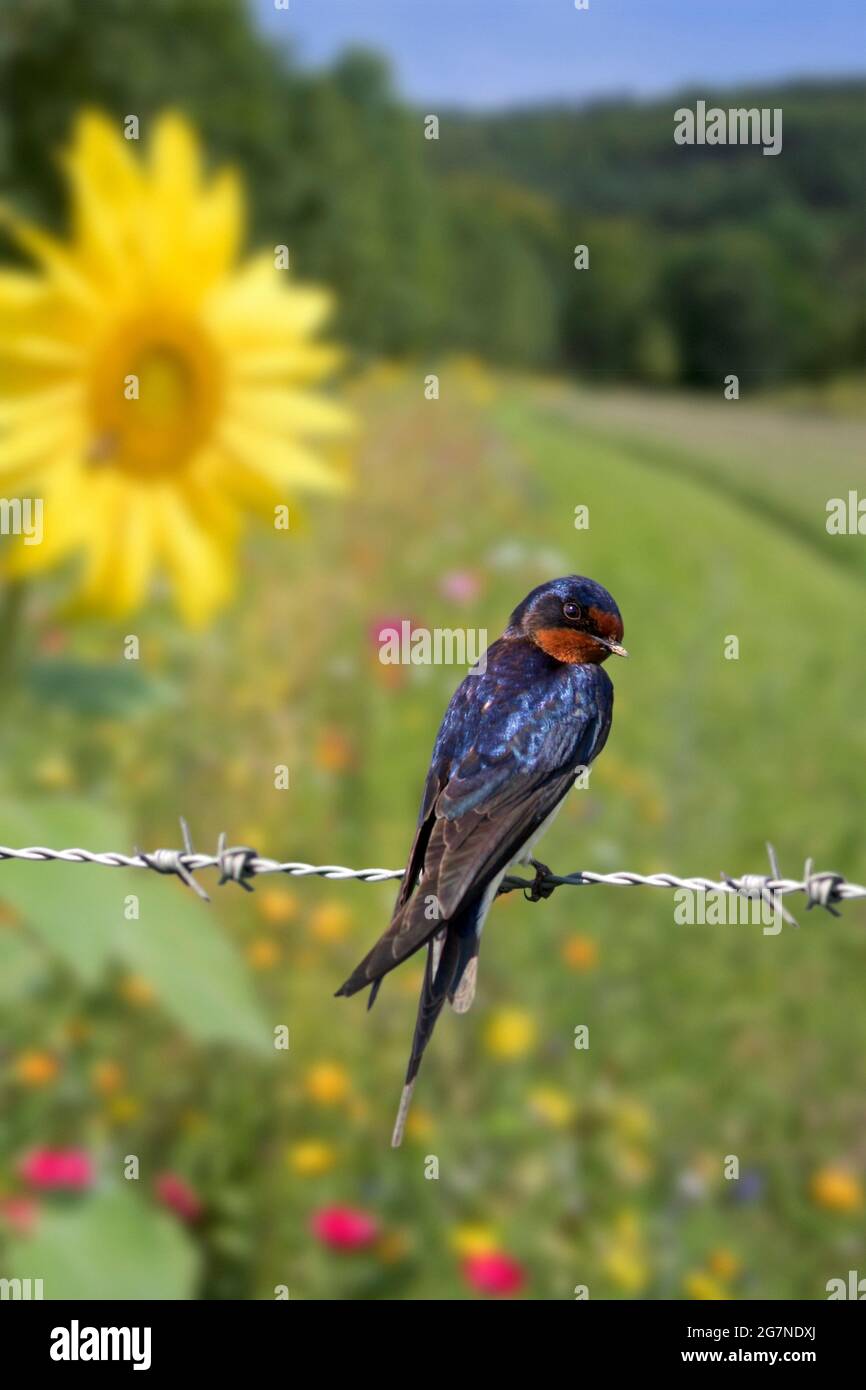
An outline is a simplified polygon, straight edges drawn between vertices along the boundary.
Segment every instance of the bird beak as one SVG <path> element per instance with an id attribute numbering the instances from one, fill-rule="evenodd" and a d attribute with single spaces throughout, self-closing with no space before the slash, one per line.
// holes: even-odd
<path id="1" fill-rule="evenodd" d="M 628 657 L 629 653 L 622 645 L 605 638 L 597 637 L 596 640 L 606 647 L 612 653 L 624 657 Z"/>

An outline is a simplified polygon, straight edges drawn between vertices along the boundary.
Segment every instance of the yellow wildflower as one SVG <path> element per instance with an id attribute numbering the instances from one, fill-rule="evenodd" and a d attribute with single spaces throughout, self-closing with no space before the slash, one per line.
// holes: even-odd
<path id="1" fill-rule="evenodd" d="M 294 920 L 298 913 L 298 899 L 295 894 L 278 889 L 265 889 L 256 894 L 256 905 L 260 914 L 265 921 L 271 925 L 282 925 Z"/>
<path id="2" fill-rule="evenodd" d="M 652 1116 L 644 1106 L 637 1102 L 629 1100 L 621 1100 L 614 1106 L 613 1123 L 618 1132 L 623 1138 L 638 1141 L 645 1140 L 651 1133 L 653 1126 Z"/>
<path id="3" fill-rule="evenodd" d="M 321 904 L 313 912 L 310 919 L 310 932 L 316 939 L 326 942 L 336 942 L 345 938 L 352 924 L 352 913 L 344 904 L 332 900 Z"/>
<path id="4" fill-rule="evenodd" d="M 453 1250 L 460 1256 L 465 1258 L 477 1255 L 489 1254 L 499 1249 L 500 1241 L 491 1227 L 480 1224 L 464 1224 L 453 1229 L 450 1236 L 450 1244 Z"/>
<path id="5" fill-rule="evenodd" d="M 271 969 L 279 962 L 281 954 L 280 948 L 278 943 L 268 938 L 257 938 L 251 942 L 247 948 L 247 955 L 251 965 L 256 969 L 264 971 Z"/>
<path id="6" fill-rule="evenodd" d="M 650 1276 L 646 1262 L 640 1249 L 621 1244 L 613 1244 L 603 1258 L 603 1266 L 609 1278 L 620 1288 L 630 1294 L 638 1294 L 645 1288 Z"/>
<path id="7" fill-rule="evenodd" d="M 863 1204 L 863 1190 L 860 1180 L 848 1169 L 833 1165 L 827 1165 L 815 1173 L 811 1179 L 810 1190 L 813 1201 L 818 1205 L 828 1210 L 839 1212 L 853 1212 L 859 1210 Z"/>
<path id="8" fill-rule="evenodd" d="M 721 1282 L 705 1271 L 701 1270 L 695 1270 L 686 1275 L 683 1281 L 683 1287 L 688 1297 L 694 1300 L 707 1301 L 726 1300 L 730 1298 L 730 1294 Z"/>
<path id="9" fill-rule="evenodd" d="M 409 1139 L 418 1140 L 428 1138 L 434 1131 L 435 1125 L 430 1112 L 420 1107 L 413 1107 L 409 1114 L 406 1124 L 406 1134 Z"/>
<path id="10" fill-rule="evenodd" d="M 618 1213 L 614 1223 L 612 1235 L 606 1241 L 602 1262 L 603 1267 L 612 1281 L 627 1293 L 637 1295 L 645 1288 L 650 1279 L 650 1270 L 641 1229 L 637 1214 L 633 1208 L 626 1208 Z"/>
<path id="11" fill-rule="evenodd" d="M 555 1128 L 566 1126 L 574 1118 L 575 1106 L 571 1097 L 565 1092 L 552 1087 L 539 1087 L 530 1092 L 529 1101 L 532 1110 L 545 1122 Z"/>
<path id="12" fill-rule="evenodd" d="M 35 1088 L 46 1086 L 56 1079 L 59 1072 L 59 1063 L 55 1056 L 48 1052 L 35 1049 L 30 1049 L 21 1053 L 15 1061 L 14 1068 L 17 1077 L 24 1085 Z"/>
<path id="13" fill-rule="evenodd" d="M 327 1172 L 333 1167 L 336 1161 L 336 1153 L 331 1145 L 317 1140 L 305 1140 L 290 1146 L 287 1152 L 287 1161 L 293 1172 L 300 1176 L 317 1176 Z"/>
<path id="14" fill-rule="evenodd" d="M 730 1281 L 737 1277 L 741 1268 L 741 1264 L 738 1258 L 729 1250 L 725 1248 L 719 1248 L 711 1253 L 708 1261 L 711 1272 L 719 1279 L 723 1281 Z"/>
<path id="15" fill-rule="evenodd" d="M 321 1062 L 314 1065 L 307 1073 L 304 1085 L 307 1096 L 316 1103 L 325 1106 L 338 1104 L 348 1096 L 350 1082 L 348 1074 L 338 1063 Z"/>
<path id="16" fill-rule="evenodd" d="M 152 1003 L 155 997 L 154 987 L 144 977 L 136 975 L 124 977 L 119 986 L 119 992 L 124 1001 L 139 1008 Z"/>
<path id="17" fill-rule="evenodd" d="M 503 1009 L 494 1014 L 487 1027 L 485 1034 L 485 1041 L 488 1051 L 496 1057 L 507 1060 L 517 1059 L 525 1055 L 533 1047 L 536 1036 L 536 1029 L 534 1021 L 528 1013 L 515 1009 Z"/>

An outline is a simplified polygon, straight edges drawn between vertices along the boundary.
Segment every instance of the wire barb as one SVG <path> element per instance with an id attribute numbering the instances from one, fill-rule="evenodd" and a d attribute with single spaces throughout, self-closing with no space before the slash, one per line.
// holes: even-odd
<path id="1" fill-rule="evenodd" d="M 774 886 L 781 878 L 775 849 L 768 841 L 766 847 L 770 863 L 771 875 L 744 875 L 737 881 L 723 872 L 722 876 L 725 882 L 741 896 L 748 898 L 760 898 L 766 903 L 772 913 L 779 912 L 784 920 L 791 926 L 799 927 L 799 923 L 785 907 L 778 893 L 774 890 Z"/>
<path id="2" fill-rule="evenodd" d="M 184 844 L 184 850 L 180 851 L 172 849 L 159 849 L 149 854 L 136 848 L 136 853 L 146 866 L 161 874 L 176 875 L 199 896 L 206 902 L 210 901 L 209 896 L 201 885 L 196 881 L 187 865 L 186 861 L 195 858 L 188 825 L 184 817 L 179 817 Z"/>
<path id="3" fill-rule="evenodd" d="M 259 858 L 257 851 L 249 846 L 226 847 L 226 832 L 221 832 L 218 840 L 217 857 L 221 874 L 218 887 L 231 880 L 248 892 L 253 892 L 253 885 L 246 880 L 255 874 L 250 865 Z"/>
<path id="4" fill-rule="evenodd" d="M 805 890 L 808 896 L 807 911 L 816 906 L 823 907 L 835 917 L 842 916 L 835 905 L 844 899 L 840 890 L 846 881 L 843 875 L 832 872 L 813 873 L 813 861 L 810 857 L 805 863 L 804 874 Z"/>

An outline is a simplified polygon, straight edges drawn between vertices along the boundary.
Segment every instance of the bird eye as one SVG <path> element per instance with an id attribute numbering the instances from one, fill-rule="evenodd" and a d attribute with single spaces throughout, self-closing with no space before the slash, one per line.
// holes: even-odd
<path id="1" fill-rule="evenodd" d="M 581 608 L 577 604 L 569 602 L 563 605 L 563 613 L 566 618 L 573 621 L 579 619 L 581 615 Z"/>

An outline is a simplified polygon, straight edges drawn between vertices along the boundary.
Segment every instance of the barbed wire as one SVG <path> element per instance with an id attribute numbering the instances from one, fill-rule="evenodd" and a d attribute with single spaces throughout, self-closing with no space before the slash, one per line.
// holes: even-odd
<path id="1" fill-rule="evenodd" d="M 261 856 L 250 845 L 227 846 L 225 833 L 221 834 L 215 854 L 195 852 L 186 821 L 180 818 L 184 849 L 135 850 L 132 855 L 114 851 L 96 852 L 78 846 L 60 850 L 42 846 L 18 848 L 0 846 L 0 861 L 59 862 L 148 870 L 177 877 L 207 902 L 210 897 L 194 875 L 201 870 L 214 868 L 220 871 L 219 885 L 232 881 L 247 891 L 252 891 L 252 878 L 268 875 L 284 875 L 297 878 L 318 877 L 330 881 L 354 880 L 365 883 L 381 883 L 403 878 L 404 870 L 375 867 L 354 869 L 339 865 L 317 865 L 296 861 L 283 861 Z M 866 898 L 866 886 L 848 882 L 844 875 L 831 871 L 814 871 L 812 858 L 807 859 L 801 879 L 782 876 L 774 849 L 769 843 L 770 874 L 743 874 L 736 878 L 723 873 L 718 880 L 700 876 L 685 877 L 667 872 L 644 874 L 629 871 L 599 872 L 583 870 L 560 876 L 536 860 L 531 861 L 536 874 L 532 880 L 506 874 L 498 890 L 500 894 L 521 890 L 530 902 L 548 898 L 557 888 L 598 886 L 663 888 L 701 893 L 726 893 L 762 899 L 792 925 L 798 925 L 781 901 L 787 894 L 806 893 L 808 910 L 818 905 L 838 917 L 841 902 Z"/>

